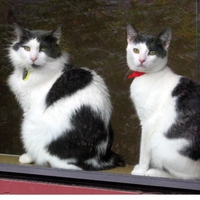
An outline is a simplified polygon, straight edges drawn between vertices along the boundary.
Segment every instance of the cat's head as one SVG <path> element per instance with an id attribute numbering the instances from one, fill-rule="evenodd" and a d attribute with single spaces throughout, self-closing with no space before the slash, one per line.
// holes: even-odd
<path id="1" fill-rule="evenodd" d="M 157 37 L 142 35 L 138 34 L 138 32 L 135 27 L 129 24 L 128 26 L 127 24 L 127 43 L 128 41 L 127 50 L 127 63 L 130 69 L 134 71 L 136 71 L 148 73 L 153 73 L 159 71 L 165 67 L 167 63 L 167 60 L 168 48 L 170 44 L 171 36 L 171 29 L 166 29 L 159 33 Z"/>
<path id="2" fill-rule="evenodd" d="M 38 69 L 42 67 L 47 63 L 52 62 L 56 59 L 62 56 L 61 49 L 59 43 L 61 35 L 61 27 L 59 27 L 51 31 L 49 31 L 33 30 L 33 31 L 25 29 L 16 24 L 15 25 L 15 31 L 14 31 L 16 38 L 10 48 L 10 54 L 9 56 L 15 66 L 28 69 Z"/>

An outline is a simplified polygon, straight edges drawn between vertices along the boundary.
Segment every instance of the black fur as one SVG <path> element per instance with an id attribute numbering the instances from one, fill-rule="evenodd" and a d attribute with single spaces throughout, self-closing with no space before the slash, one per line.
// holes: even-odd
<path id="1" fill-rule="evenodd" d="M 47 107 L 49 106 L 58 100 L 66 96 L 71 95 L 77 91 L 82 89 L 91 83 L 93 78 L 91 72 L 87 70 L 71 65 L 67 64 L 63 71 L 63 73 L 57 80 L 53 85 L 47 95 L 46 100 Z"/>
<path id="2" fill-rule="evenodd" d="M 74 164 L 85 170 L 96 170 L 107 169 L 112 168 L 118 166 L 123 166 L 124 163 L 120 156 L 116 154 L 111 151 L 111 147 L 113 142 L 113 134 L 111 126 L 106 127 L 101 117 L 101 113 L 95 112 L 91 107 L 87 106 L 82 106 L 81 108 L 75 111 L 71 118 L 71 123 L 73 128 L 69 131 L 64 132 L 60 137 L 50 143 L 47 147 L 48 151 L 53 155 L 57 156 L 62 159 L 68 159 L 73 158 L 77 160 Z M 63 73 L 57 80 L 53 85 L 46 97 L 47 108 L 60 99 L 73 94 L 78 91 L 89 85 L 93 81 L 93 76 L 91 72 L 87 70 L 68 64 L 67 64 L 63 71 Z M 106 141 L 108 138 L 108 144 L 107 149 L 99 153 L 97 148 L 100 143 Z M 99 163 L 99 167 L 95 167 L 91 164 L 87 164 L 85 161 L 91 158 L 94 158 L 97 157 L 97 163 Z"/>
<path id="3" fill-rule="evenodd" d="M 165 45 L 168 39 L 169 35 L 169 33 L 167 33 L 167 30 L 162 31 L 157 37 L 154 37 L 150 35 L 140 35 L 137 30 L 133 25 L 129 24 L 127 26 L 127 35 L 132 41 L 132 42 L 136 44 L 141 43 L 145 43 L 147 46 L 149 50 L 149 52 L 151 51 L 155 51 L 157 56 L 163 58 L 167 56 L 167 52 L 163 45 Z"/>
<path id="4" fill-rule="evenodd" d="M 105 125 L 100 116 L 100 113 L 97 113 L 88 106 L 83 106 L 74 113 L 71 119 L 71 123 L 73 127 L 73 129 L 69 131 L 64 132 L 60 137 L 50 143 L 47 147 L 48 151 L 53 155 L 57 156 L 62 159 L 66 159 L 73 158 L 77 159 L 77 162 L 73 163 L 85 170 L 97 170 L 106 169 L 118 166 L 123 166 L 124 164 L 123 160 L 116 154 L 111 151 L 111 147 L 113 142 L 113 134 L 111 126 L 107 129 Z M 106 141 L 108 136 L 108 144 L 107 149 L 99 153 L 97 148 L 100 143 Z M 94 158 L 97 157 L 97 161 L 101 167 L 94 167 L 93 165 L 85 163 L 86 159 Z M 104 163 L 110 163 L 107 165 Z"/>
<path id="5" fill-rule="evenodd" d="M 145 43 L 147 46 L 150 52 L 151 51 L 155 51 L 157 56 L 163 58 L 167 56 L 167 51 L 163 48 L 162 41 L 158 38 L 156 38 L 152 36 L 137 35 L 134 41 L 134 43 Z"/>
<path id="6" fill-rule="evenodd" d="M 180 138 L 184 138 L 188 140 L 189 140 L 190 144 L 180 151 L 181 154 L 190 158 L 194 160 L 196 160 L 200 159 L 200 85 L 199 85 L 193 81 L 187 78 L 182 77 L 180 80 L 179 84 L 175 87 L 172 93 L 172 97 L 176 97 L 177 98 L 176 103 L 176 110 L 178 114 L 175 124 L 173 124 L 169 131 L 166 133 L 166 137 L 171 139 L 176 138 L 176 139 Z"/>
<path id="7" fill-rule="evenodd" d="M 37 37 L 37 39 L 40 44 L 40 49 L 44 47 L 46 48 L 45 53 L 50 57 L 55 59 L 56 58 L 60 57 L 61 55 L 61 49 L 59 44 L 57 44 L 57 38 L 56 38 L 51 35 L 48 34 L 44 34 Z"/>
<path id="8" fill-rule="evenodd" d="M 24 29 L 18 26 L 17 27 L 20 31 L 20 33 L 17 33 L 17 38 L 18 36 L 19 41 L 13 45 L 13 49 L 16 51 L 25 44 L 32 39 L 35 39 L 35 37 L 40 44 L 40 48 L 41 50 L 44 46 L 46 48 L 45 53 L 50 57 L 55 59 L 56 58 L 60 57 L 62 54 L 60 45 L 57 43 L 58 39 L 52 34 L 48 31 L 32 31 Z"/>

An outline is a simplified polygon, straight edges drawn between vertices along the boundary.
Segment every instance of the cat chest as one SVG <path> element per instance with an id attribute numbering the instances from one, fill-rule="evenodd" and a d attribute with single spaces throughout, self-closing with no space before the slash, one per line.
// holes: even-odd
<path id="1" fill-rule="evenodd" d="M 9 78 L 9 84 L 13 91 L 21 106 L 24 111 L 28 111 L 30 109 L 34 109 L 41 108 L 43 109 L 43 111 L 46 106 L 46 98 L 47 94 L 56 80 L 60 76 L 61 72 L 53 74 L 43 73 L 41 72 L 43 71 L 35 71 L 28 74 L 21 70 L 16 70 Z"/>
<path id="2" fill-rule="evenodd" d="M 46 96 L 48 92 L 51 85 L 47 84 L 44 84 L 36 86 L 32 85 L 27 83 L 27 84 L 22 83 L 20 87 L 19 93 L 19 101 L 22 106 L 24 111 L 27 111 L 31 109 L 40 109 L 44 110 L 45 106 L 46 106 L 45 102 L 46 100 Z"/>
<path id="3" fill-rule="evenodd" d="M 154 107 L 159 101 L 159 96 L 161 96 L 162 90 L 158 87 L 157 86 L 150 83 L 141 82 L 136 80 L 134 80 L 131 85 L 131 98 L 136 107 L 136 109 L 141 109 L 145 111 L 146 109 Z"/>
<path id="4" fill-rule="evenodd" d="M 156 81 L 152 81 L 138 80 L 136 79 L 132 82 L 131 87 L 131 98 L 135 106 L 137 113 L 139 116 L 140 120 L 145 120 L 160 113 L 161 112 L 166 112 L 165 108 L 166 109 L 169 109 L 169 107 L 174 106 L 175 100 L 176 99 L 172 99 L 171 93 L 174 87 L 174 84 L 168 85 L 163 81 L 155 82 Z"/>

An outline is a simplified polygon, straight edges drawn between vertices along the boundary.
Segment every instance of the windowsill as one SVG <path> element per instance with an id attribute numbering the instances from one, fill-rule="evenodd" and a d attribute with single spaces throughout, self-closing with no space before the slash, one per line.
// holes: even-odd
<path id="1" fill-rule="evenodd" d="M 19 163 L 19 156 L 17 155 L 4 154 L 0 154 L 0 163 L 9 164 L 24 166 L 35 166 L 36 168 L 36 165 L 32 164 L 23 164 Z M 123 174 L 130 174 L 133 168 L 133 166 L 128 166 L 124 167 L 118 167 L 113 169 L 101 171 L 104 172 L 112 173 Z"/>
<path id="2" fill-rule="evenodd" d="M 140 176 L 134 176 L 130 175 L 131 169 L 132 171 L 132 166 L 118 167 L 114 169 L 102 171 L 97 171 L 68 170 L 36 166 L 31 164 L 27 165 L 20 164 L 18 161 L 19 156 L 15 155 L 0 154 L 0 178 L 18 179 L 29 180 L 36 180 L 46 182 L 59 183 L 69 185 L 74 185 L 88 186 L 120 190 L 133 191 L 138 191 L 156 193 L 173 194 L 171 193 L 184 194 L 200 194 L 200 181 L 190 180 L 171 179 L 163 178 L 150 177 Z"/>

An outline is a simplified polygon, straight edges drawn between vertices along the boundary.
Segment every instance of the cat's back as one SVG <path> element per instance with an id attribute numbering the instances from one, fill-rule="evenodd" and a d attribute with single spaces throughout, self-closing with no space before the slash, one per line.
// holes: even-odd
<path id="1" fill-rule="evenodd" d="M 176 98 L 177 123 L 173 125 L 171 130 L 168 132 L 167 137 L 172 138 L 176 138 L 183 137 L 196 141 L 198 144 L 200 141 L 200 85 L 192 80 L 188 78 L 184 77 L 182 77 L 177 85 L 172 92 L 172 97 Z M 200 157 L 200 152 L 199 150 L 199 155 L 198 160 Z M 173 129 L 177 131 L 172 131 Z"/>
<path id="2" fill-rule="evenodd" d="M 173 98 L 174 97 L 177 97 L 178 101 L 178 104 L 181 104 L 186 106 L 186 105 L 190 106 L 192 104 L 196 104 L 196 106 L 200 107 L 200 85 L 196 82 L 190 79 L 185 77 L 181 77 L 180 81 L 174 89 L 172 93 Z M 180 106 L 182 105 L 178 105 Z M 199 108 L 198 110 L 200 110 Z"/>
<path id="3" fill-rule="evenodd" d="M 54 83 L 50 89 L 47 95 L 46 100 L 47 107 L 49 107 L 55 103 L 59 100 L 68 101 L 72 101 L 71 103 L 75 106 L 80 106 L 84 104 L 92 106 L 95 109 L 99 109 L 104 111 L 106 107 L 109 114 L 111 111 L 111 107 L 110 96 L 106 85 L 102 77 L 98 75 L 95 71 L 84 68 L 80 68 L 70 64 L 66 64 L 61 75 Z"/>

